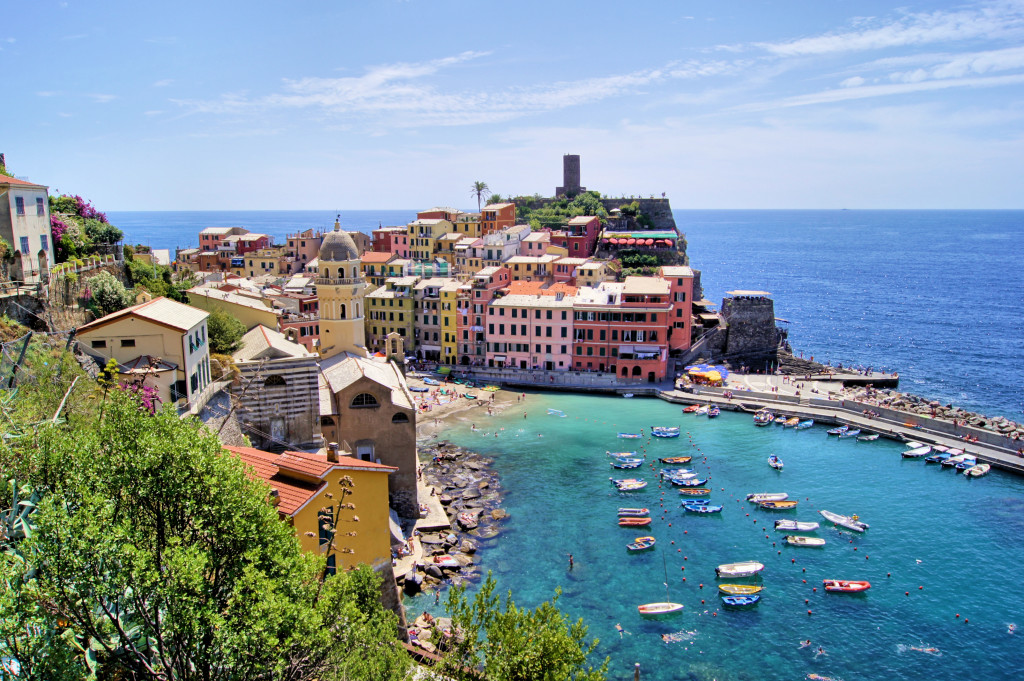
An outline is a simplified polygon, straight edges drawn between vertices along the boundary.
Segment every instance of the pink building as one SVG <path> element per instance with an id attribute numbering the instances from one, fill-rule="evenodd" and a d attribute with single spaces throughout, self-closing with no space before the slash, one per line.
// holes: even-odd
<path id="1" fill-rule="evenodd" d="M 541 256 L 547 254 L 547 249 L 551 244 L 551 236 L 550 232 L 544 231 L 538 231 L 530 234 L 521 241 L 520 248 L 520 254 L 530 256 Z"/>
<path id="2" fill-rule="evenodd" d="M 691 268 L 687 266 L 664 266 L 659 269 L 659 276 L 669 284 L 670 290 L 669 296 L 674 309 L 670 312 L 669 342 L 670 351 L 684 351 L 690 348 L 692 329 L 692 311 L 694 274 Z"/>
<path id="3" fill-rule="evenodd" d="M 537 293 L 519 293 L 513 291 L 528 291 L 533 287 L 512 285 L 508 294 L 491 301 L 487 316 L 487 365 L 493 367 L 512 367 L 524 369 L 569 370 L 572 366 L 573 336 L 573 296 L 567 293 L 572 287 L 560 287 L 552 291 L 541 289 L 535 282 Z"/>
<path id="4" fill-rule="evenodd" d="M 486 320 L 489 305 L 501 289 L 508 287 L 512 276 L 506 267 L 489 267 L 480 270 L 469 279 L 468 285 L 460 288 L 457 299 L 456 314 L 457 362 L 462 365 L 484 366 L 486 360 Z"/>
<path id="5" fill-rule="evenodd" d="M 296 271 L 302 271 L 309 262 L 317 258 L 324 234 L 320 232 L 315 232 L 310 228 L 299 233 L 286 235 L 286 255 L 294 259 L 299 266 Z"/>
<path id="6" fill-rule="evenodd" d="M 579 216 L 570 219 L 565 230 L 551 230 L 551 245 L 567 248 L 569 257 L 590 257 L 594 254 L 601 229 L 600 217 L 594 216 Z"/>

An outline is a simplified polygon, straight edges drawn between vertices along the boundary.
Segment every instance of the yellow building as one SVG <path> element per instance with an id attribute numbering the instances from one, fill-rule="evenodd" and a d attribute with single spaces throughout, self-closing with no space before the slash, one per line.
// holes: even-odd
<path id="1" fill-rule="evenodd" d="M 363 275 L 367 283 L 367 290 L 370 291 L 378 287 L 383 286 L 384 282 L 388 276 L 394 276 L 389 273 L 388 263 L 398 259 L 394 253 L 369 251 L 363 253 L 360 260 L 360 264 Z"/>
<path id="2" fill-rule="evenodd" d="M 324 237 L 318 256 L 318 275 L 316 282 L 320 316 L 320 354 L 324 359 L 343 353 L 365 356 L 364 299 L 366 284 L 360 269 L 360 254 L 350 235 L 340 230 L 340 223 L 336 220 L 333 230 Z"/>
<path id="3" fill-rule="evenodd" d="M 288 258 L 284 246 L 261 249 L 239 256 L 243 261 L 243 267 L 232 266 L 232 273 L 251 278 L 264 275 L 282 276 L 290 273 L 288 265 Z"/>
<path id="4" fill-rule="evenodd" d="M 579 287 L 589 286 L 590 287 L 595 287 L 602 282 L 607 281 L 615 281 L 617 277 L 615 272 L 609 267 L 607 262 L 599 261 L 591 261 L 580 265 L 575 268 L 575 285 Z"/>
<path id="5" fill-rule="evenodd" d="M 292 525 L 303 551 L 326 556 L 329 571 L 366 564 L 378 569 L 391 566 L 391 535 L 389 523 L 388 476 L 398 470 L 393 467 L 341 455 L 336 446 L 321 454 L 287 451 L 277 454 L 246 447 L 226 447 L 246 464 L 252 475 L 266 482 L 271 487 L 271 496 L 281 519 Z M 341 503 L 354 505 L 353 509 L 340 509 Z M 344 488 L 341 483 L 347 477 L 352 483 Z"/>
<path id="6" fill-rule="evenodd" d="M 456 218 L 454 222 L 454 231 L 465 237 L 479 238 L 481 235 L 481 213 L 460 213 Z"/>
<path id="7" fill-rule="evenodd" d="M 434 258 L 446 261 L 454 269 L 456 257 L 456 246 L 464 237 L 457 233 L 453 232 L 441 236 L 435 243 L 435 247 Z"/>
<path id="8" fill-rule="evenodd" d="M 137 381 L 156 387 L 162 404 L 174 404 L 180 409 L 198 410 L 209 396 L 207 389 L 211 381 L 206 321 L 209 313 L 163 297 L 158 298 L 118 311 L 78 328 L 76 334 L 79 347 L 103 366 L 112 358 L 119 363 L 118 381 Z"/>
<path id="9" fill-rule="evenodd" d="M 453 365 L 457 363 L 457 320 L 458 298 L 459 290 L 465 285 L 454 279 L 447 279 L 440 288 L 441 354 L 441 362 L 446 364 Z"/>
<path id="10" fill-rule="evenodd" d="M 409 223 L 407 227 L 407 232 L 409 239 L 409 257 L 414 260 L 423 261 L 431 260 L 436 249 L 436 241 L 444 235 L 453 231 L 453 225 L 450 221 L 443 219 L 418 219 Z"/>
<path id="11" fill-rule="evenodd" d="M 187 292 L 190 306 L 210 312 L 221 311 L 233 316 L 244 324 L 248 330 L 258 325 L 262 325 L 278 331 L 280 312 L 270 307 L 270 301 L 238 293 L 234 291 L 227 291 L 211 287 L 194 287 Z"/>
<path id="12" fill-rule="evenodd" d="M 367 312 L 366 327 L 367 348 L 374 352 L 385 352 L 385 338 L 390 333 L 398 333 L 404 340 L 406 352 L 415 352 L 414 324 L 415 320 L 415 307 L 414 288 L 419 278 L 413 276 L 388 278 L 384 281 L 384 285 L 367 294 L 365 298 Z"/>

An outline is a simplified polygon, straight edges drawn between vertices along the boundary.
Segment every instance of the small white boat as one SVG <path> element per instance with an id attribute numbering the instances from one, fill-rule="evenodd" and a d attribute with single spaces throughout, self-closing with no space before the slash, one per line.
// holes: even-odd
<path id="1" fill-rule="evenodd" d="M 879 439 L 880 435 L 877 433 L 872 433 L 870 434 L 866 434 L 858 436 L 856 440 L 863 442 L 870 442 Z"/>
<path id="2" fill-rule="evenodd" d="M 769 465 L 773 468 L 780 471 L 783 469 L 784 465 L 781 459 L 773 454 L 769 456 L 768 461 Z"/>
<path id="3" fill-rule="evenodd" d="M 788 499 L 788 493 L 751 493 L 746 496 L 746 500 L 756 503 L 759 503 L 763 501 L 782 501 Z"/>
<path id="4" fill-rule="evenodd" d="M 775 520 L 775 528 L 777 531 L 800 532 L 807 532 L 819 529 L 819 523 L 815 522 L 802 522 L 791 520 Z"/>
<path id="5" fill-rule="evenodd" d="M 971 467 L 964 471 L 964 475 L 968 477 L 980 477 L 987 474 L 991 469 L 990 464 L 982 463 Z"/>
<path id="6" fill-rule="evenodd" d="M 869 525 L 860 521 L 858 515 L 847 516 L 825 510 L 820 510 L 819 513 L 827 520 L 835 524 L 858 532 L 862 532 L 869 528 Z"/>
<path id="7" fill-rule="evenodd" d="M 698 408 L 695 413 L 697 415 L 707 415 L 710 408 L 710 406 L 709 405 L 705 405 Z"/>
<path id="8" fill-rule="evenodd" d="M 789 544 L 794 546 L 821 547 L 826 544 L 826 540 L 822 538 L 791 535 L 787 535 L 784 540 Z"/>
<path id="9" fill-rule="evenodd" d="M 905 443 L 909 449 L 915 449 L 924 446 L 924 444 L 920 442 L 908 440 Z"/>
<path id="10" fill-rule="evenodd" d="M 972 455 L 961 453 L 960 454 L 952 456 L 941 462 L 942 467 L 954 467 L 970 457 Z"/>
<path id="11" fill-rule="evenodd" d="M 764 570 L 765 566 L 761 563 L 753 561 L 742 562 L 719 565 L 716 569 L 716 575 L 721 578 L 742 577 L 752 576 Z"/>
<path id="12" fill-rule="evenodd" d="M 901 456 L 904 458 L 919 458 L 927 456 L 932 452 L 932 447 L 926 445 L 901 452 Z"/>
<path id="13" fill-rule="evenodd" d="M 654 602 L 645 604 L 638 605 L 638 611 L 640 615 L 647 616 L 657 616 L 670 614 L 681 611 L 684 607 L 682 604 L 671 602 Z"/>
<path id="14" fill-rule="evenodd" d="M 625 398 L 633 398 L 635 394 L 631 393 L 626 393 L 622 395 Z"/>

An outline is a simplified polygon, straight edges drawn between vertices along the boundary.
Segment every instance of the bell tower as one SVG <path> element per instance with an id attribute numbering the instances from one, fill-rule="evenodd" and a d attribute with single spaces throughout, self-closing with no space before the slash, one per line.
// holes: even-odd
<path id="1" fill-rule="evenodd" d="M 333 230 L 324 237 L 318 256 L 319 268 L 316 282 L 320 319 L 320 355 L 325 359 L 343 353 L 350 353 L 363 357 L 367 356 L 365 341 L 364 299 L 366 284 L 361 272 L 359 252 L 350 235 L 340 229 L 340 221 L 336 220 Z"/>

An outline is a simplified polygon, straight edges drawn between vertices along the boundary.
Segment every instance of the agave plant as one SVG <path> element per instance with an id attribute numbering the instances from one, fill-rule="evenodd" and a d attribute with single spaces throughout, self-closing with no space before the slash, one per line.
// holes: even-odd
<path id="1" fill-rule="evenodd" d="M 0 512 L 0 550 L 9 553 L 17 553 L 16 546 L 20 541 L 28 538 L 32 535 L 34 528 L 30 516 L 35 510 L 40 499 L 40 494 L 27 484 L 19 486 L 15 479 L 9 480 L 10 504 L 8 509 Z"/>

